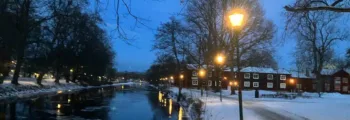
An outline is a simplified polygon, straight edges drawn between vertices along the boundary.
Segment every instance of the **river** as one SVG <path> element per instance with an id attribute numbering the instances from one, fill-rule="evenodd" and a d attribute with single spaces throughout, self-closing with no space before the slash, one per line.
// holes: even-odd
<path id="1" fill-rule="evenodd" d="M 170 99 L 164 98 L 160 92 L 154 89 L 145 86 L 141 88 L 131 89 L 126 86 L 116 86 L 114 87 L 110 87 L 87 89 L 74 92 L 64 92 L 58 91 L 58 93 L 54 95 L 43 95 L 33 98 L 21 99 L 10 102 L 4 102 L 0 103 L 0 120 L 6 119 L 13 120 L 11 119 L 24 120 L 64 120 L 69 119 L 79 120 L 90 119 L 113 120 L 179 120 L 183 119 L 183 115 L 182 108 Z"/>

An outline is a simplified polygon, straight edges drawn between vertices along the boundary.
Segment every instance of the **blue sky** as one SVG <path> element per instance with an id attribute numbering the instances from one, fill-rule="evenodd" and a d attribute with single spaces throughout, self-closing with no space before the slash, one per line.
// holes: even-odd
<path id="1" fill-rule="evenodd" d="M 112 32 L 116 25 L 115 12 L 112 3 L 102 5 L 100 6 L 105 6 L 105 10 L 101 12 L 102 17 L 105 22 L 105 28 L 110 34 L 114 38 L 112 41 L 113 47 L 117 54 L 117 67 L 119 71 L 139 71 L 141 72 L 147 70 L 152 63 L 156 59 L 156 55 L 154 51 L 151 51 L 155 33 L 158 26 L 162 23 L 168 21 L 171 15 L 175 15 L 181 11 L 183 7 L 179 0 L 130 0 L 132 1 L 131 5 L 132 11 L 135 15 L 148 19 L 145 22 L 148 27 L 144 27 L 140 25 L 135 28 L 135 22 L 132 18 L 128 17 L 124 17 L 121 19 L 123 27 L 129 36 L 134 36 L 137 38 L 133 41 L 132 46 L 128 45 L 121 40 L 116 38 L 118 33 Z M 279 68 L 290 68 L 294 67 L 292 54 L 295 47 L 295 43 L 293 39 L 286 39 L 281 44 L 281 34 L 283 33 L 284 25 L 284 19 L 282 15 L 283 10 L 283 6 L 294 1 L 295 0 L 260 0 L 261 3 L 265 11 L 265 16 L 276 24 L 278 31 L 275 36 L 274 40 L 279 43 L 276 49 L 275 58 L 278 62 Z M 337 56 L 345 56 L 345 47 L 350 47 L 348 42 L 343 42 L 346 44 L 339 44 L 335 45 Z M 125 9 L 122 11 L 126 12 Z"/>

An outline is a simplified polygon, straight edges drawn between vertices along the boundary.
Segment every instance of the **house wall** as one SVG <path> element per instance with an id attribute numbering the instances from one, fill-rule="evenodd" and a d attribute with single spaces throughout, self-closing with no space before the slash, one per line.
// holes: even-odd
<path id="1" fill-rule="evenodd" d="M 333 89 L 331 89 L 335 92 L 346 93 L 350 93 L 350 86 L 349 82 L 350 76 L 349 78 L 349 73 L 348 73 L 343 70 L 341 70 L 337 72 L 331 76 L 332 78 L 331 85 Z M 340 90 L 339 88 L 340 86 Z"/>

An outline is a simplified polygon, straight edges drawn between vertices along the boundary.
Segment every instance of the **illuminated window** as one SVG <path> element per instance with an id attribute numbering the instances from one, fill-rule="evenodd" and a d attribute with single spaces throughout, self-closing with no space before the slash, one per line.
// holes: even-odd
<path id="1" fill-rule="evenodd" d="M 198 85 L 198 80 L 192 80 L 192 85 Z"/>
<path id="2" fill-rule="evenodd" d="M 244 87 L 250 87 L 250 82 L 249 81 L 245 81 L 244 83 Z"/>

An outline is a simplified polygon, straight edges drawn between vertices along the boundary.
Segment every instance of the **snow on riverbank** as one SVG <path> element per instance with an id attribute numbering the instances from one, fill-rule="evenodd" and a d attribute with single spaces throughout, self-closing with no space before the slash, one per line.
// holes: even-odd
<path id="1" fill-rule="evenodd" d="M 201 97 L 200 91 L 196 90 L 184 89 L 182 89 L 181 93 L 189 97 L 196 98 L 200 99 L 204 104 L 202 109 L 204 110 L 204 115 L 201 116 L 206 120 L 238 120 L 239 118 L 239 111 L 238 102 L 236 101 L 225 99 L 224 98 L 222 102 L 221 103 L 219 97 L 211 95 L 208 95 L 208 98 L 204 92 L 204 97 Z M 244 113 L 244 119 L 251 120 L 261 120 L 262 118 L 258 115 L 256 114 L 252 111 L 247 109 L 243 109 Z M 178 88 L 172 86 L 169 90 L 177 94 L 178 92 Z"/>
<path id="2" fill-rule="evenodd" d="M 18 98 L 23 98 L 44 94 L 50 94 L 55 93 L 59 94 L 65 92 L 69 92 L 78 90 L 83 89 L 95 88 L 111 86 L 126 85 L 132 85 L 135 84 L 131 82 L 127 83 L 117 83 L 109 85 L 95 86 L 90 86 L 84 87 L 80 85 L 73 83 L 68 83 L 67 84 L 65 80 L 60 80 L 60 84 L 55 84 L 53 79 L 49 79 L 45 80 L 42 81 L 43 86 L 42 87 L 36 84 L 35 79 L 20 79 L 19 82 L 20 85 L 17 86 L 12 84 L 10 80 L 5 80 L 3 84 L 0 84 L 0 100 L 15 100 Z"/>

